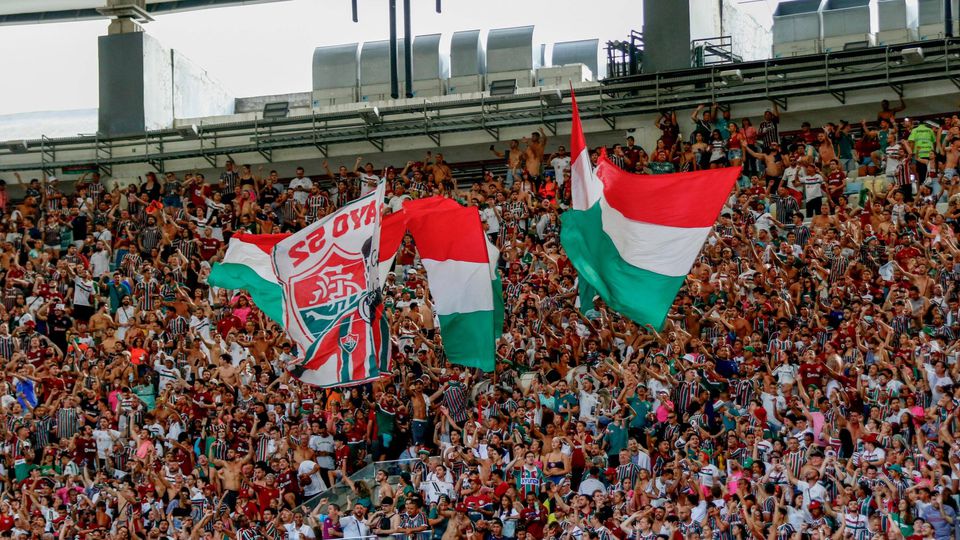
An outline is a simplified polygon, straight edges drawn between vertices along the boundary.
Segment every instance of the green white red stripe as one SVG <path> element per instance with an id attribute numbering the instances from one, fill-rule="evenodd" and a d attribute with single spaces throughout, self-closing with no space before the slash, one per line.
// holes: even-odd
<path id="1" fill-rule="evenodd" d="M 240 289 L 249 293 L 253 301 L 268 317 L 282 325 L 283 309 L 283 293 L 273 269 L 271 254 L 274 245 L 289 235 L 285 234 L 263 234 L 259 235 L 240 233 L 232 235 L 222 262 L 214 264 L 207 281 L 211 285 L 228 289 Z"/>
<path id="2" fill-rule="evenodd" d="M 589 285 L 614 309 L 638 323 L 661 327 L 678 292 L 740 174 L 739 167 L 663 175 L 638 175 L 627 173 L 601 155 L 596 170 L 577 167 L 585 159 L 589 167 L 589 156 L 585 152 L 579 120 L 574 101 L 574 134 L 571 138 L 571 147 L 578 157 L 572 168 L 572 186 L 575 209 L 562 215 L 561 242 L 581 281 L 581 309 L 585 309 L 584 286 Z M 598 179 L 603 189 L 597 194 L 594 178 Z M 577 208 L 588 203 L 588 208 Z"/>
<path id="3" fill-rule="evenodd" d="M 571 164 L 571 197 L 572 207 L 567 213 L 586 211 L 601 197 L 603 185 L 595 173 L 590 157 L 589 149 L 586 145 L 575 95 L 571 84 L 572 116 L 571 146 L 570 150 L 573 160 Z M 577 282 L 578 290 L 578 308 L 584 313 L 593 307 L 593 298 L 597 295 L 597 291 L 584 277 L 579 277 Z"/>
<path id="4" fill-rule="evenodd" d="M 495 366 L 495 338 L 501 329 L 496 328 L 497 313 L 493 282 L 496 277 L 495 267 L 491 271 L 491 256 L 495 265 L 498 252 L 489 243 L 483 231 L 477 207 L 462 207 L 453 200 L 437 197 L 404 204 L 408 218 L 408 228 L 414 238 L 421 261 L 426 271 L 446 355 L 451 362 L 492 372 Z"/>

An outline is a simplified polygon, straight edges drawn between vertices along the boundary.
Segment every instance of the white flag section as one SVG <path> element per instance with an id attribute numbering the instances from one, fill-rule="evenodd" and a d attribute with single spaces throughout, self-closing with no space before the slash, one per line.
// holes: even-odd
<path id="1" fill-rule="evenodd" d="M 389 369 L 390 343 L 388 322 L 383 318 L 378 268 L 381 218 L 383 207 L 385 184 L 381 183 L 378 189 L 277 243 L 273 251 L 273 265 L 284 293 L 283 317 L 285 329 L 300 351 L 298 365 L 288 367 L 297 378 L 311 385 L 328 387 L 363 383 L 379 377 L 381 372 Z"/>
<path id="2" fill-rule="evenodd" d="M 889 262 L 879 267 L 878 273 L 881 278 L 886 281 L 894 281 L 894 268 L 892 262 Z"/>

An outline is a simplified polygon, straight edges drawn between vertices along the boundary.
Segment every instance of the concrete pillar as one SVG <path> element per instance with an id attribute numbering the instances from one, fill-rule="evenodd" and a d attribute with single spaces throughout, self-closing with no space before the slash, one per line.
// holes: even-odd
<path id="1" fill-rule="evenodd" d="M 135 134 L 145 131 L 173 127 L 173 76 L 171 66 L 171 53 L 161 45 L 159 41 L 144 32 L 129 32 L 98 37 L 99 81 L 99 131 L 107 136 Z"/>
<path id="2" fill-rule="evenodd" d="M 143 31 L 133 18 L 119 16 L 111 25 L 111 33 L 98 39 L 99 81 L 99 108 L 98 129 L 100 133 L 110 136 L 141 134 L 147 131 L 173 128 L 175 118 L 191 118 L 234 114 L 235 98 L 203 69 L 178 52 L 164 47 L 159 41 Z M 130 0 L 113 0 L 123 2 Z"/>
<path id="3" fill-rule="evenodd" d="M 116 18 L 111 21 L 108 27 L 108 35 L 123 34 L 127 33 L 142 32 L 143 28 L 135 20 L 127 18 Z"/>
<path id="4" fill-rule="evenodd" d="M 108 27 L 108 34 L 112 35 L 119 34 L 137 32 L 142 32 L 143 30 L 139 23 L 140 21 L 147 22 L 152 20 L 146 10 L 146 0 L 107 0 L 106 5 L 100 9 L 101 13 L 115 17 L 110 23 Z"/>
<path id="5" fill-rule="evenodd" d="M 669 70 L 690 68 L 691 62 L 691 52 L 690 48 L 691 34 L 691 2 L 687 0 L 643 0 L 643 35 L 644 41 L 643 62 L 643 73 L 652 73 Z M 707 0 L 697 0 L 707 4 Z"/>

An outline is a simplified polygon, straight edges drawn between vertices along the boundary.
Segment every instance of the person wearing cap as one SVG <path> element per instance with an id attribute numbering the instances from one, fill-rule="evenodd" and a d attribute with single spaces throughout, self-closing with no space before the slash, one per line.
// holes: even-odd
<path id="1" fill-rule="evenodd" d="M 777 465 L 775 470 L 785 472 L 788 480 L 802 494 L 804 507 L 808 507 L 812 502 L 817 501 L 822 503 L 827 500 L 828 494 L 827 488 L 821 480 L 819 471 L 812 469 L 807 469 L 803 480 L 797 478 L 789 466 L 781 465 Z"/>
<path id="2" fill-rule="evenodd" d="M 871 433 L 863 437 L 864 449 L 860 456 L 860 462 L 875 466 L 882 466 L 885 461 L 885 452 L 883 448 L 879 447 L 877 434 Z"/>

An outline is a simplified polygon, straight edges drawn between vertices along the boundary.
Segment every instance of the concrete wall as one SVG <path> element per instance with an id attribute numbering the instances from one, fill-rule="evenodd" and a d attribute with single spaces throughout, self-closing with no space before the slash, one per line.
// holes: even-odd
<path id="1" fill-rule="evenodd" d="M 772 48 L 772 35 L 769 25 L 762 24 L 753 17 L 737 7 L 737 4 L 730 0 L 723 0 L 722 33 L 733 37 L 733 53 L 738 55 L 746 61 L 766 59 L 770 57 L 770 52 Z"/>
<path id="2" fill-rule="evenodd" d="M 158 40 L 145 33 L 141 33 L 143 40 L 143 76 L 141 83 L 143 87 L 144 103 L 144 123 L 145 129 L 150 130 L 164 129 L 172 126 L 172 121 L 174 117 L 174 102 L 173 95 L 174 91 L 173 74 L 171 67 L 171 51 L 163 46 Z"/>
<path id="3" fill-rule="evenodd" d="M 207 71 L 178 51 L 172 50 L 173 82 L 173 114 L 175 118 L 184 118 L 226 115 L 235 113 L 235 101 L 231 93 L 217 81 L 211 77 Z"/>
<path id="4" fill-rule="evenodd" d="M 694 40 L 717 37 L 723 34 L 722 23 L 721 0 L 687 0 L 678 3 L 689 2 L 690 40 Z M 675 25 L 668 25 L 672 27 Z"/>
<path id="5" fill-rule="evenodd" d="M 261 96 L 238 98 L 235 101 L 235 111 L 225 114 L 242 113 L 261 113 L 264 106 L 268 103 L 287 101 L 290 105 L 290 109 L 301 108 L 310 108 L 312 105 L 312 92 L 300 92 L 302 93 Z M 178 115 L 178 119 L 187 117 L 183 115 Z M 216 115 L 197 115 L 200 116 L 218 116 Z"/>
<path id="6" fill-rule="evenodd" d="M 99 71 L 99 131 L 109 135 L 123 135 L 173 127 L 175 117 L 196 117 L 232 114 L 234 110 L 234 98 L 204 70 L 181 54 L 165 47 L 156 39 L 142 31 L 130 33 L 101 36 L 98 43 Z"/>

